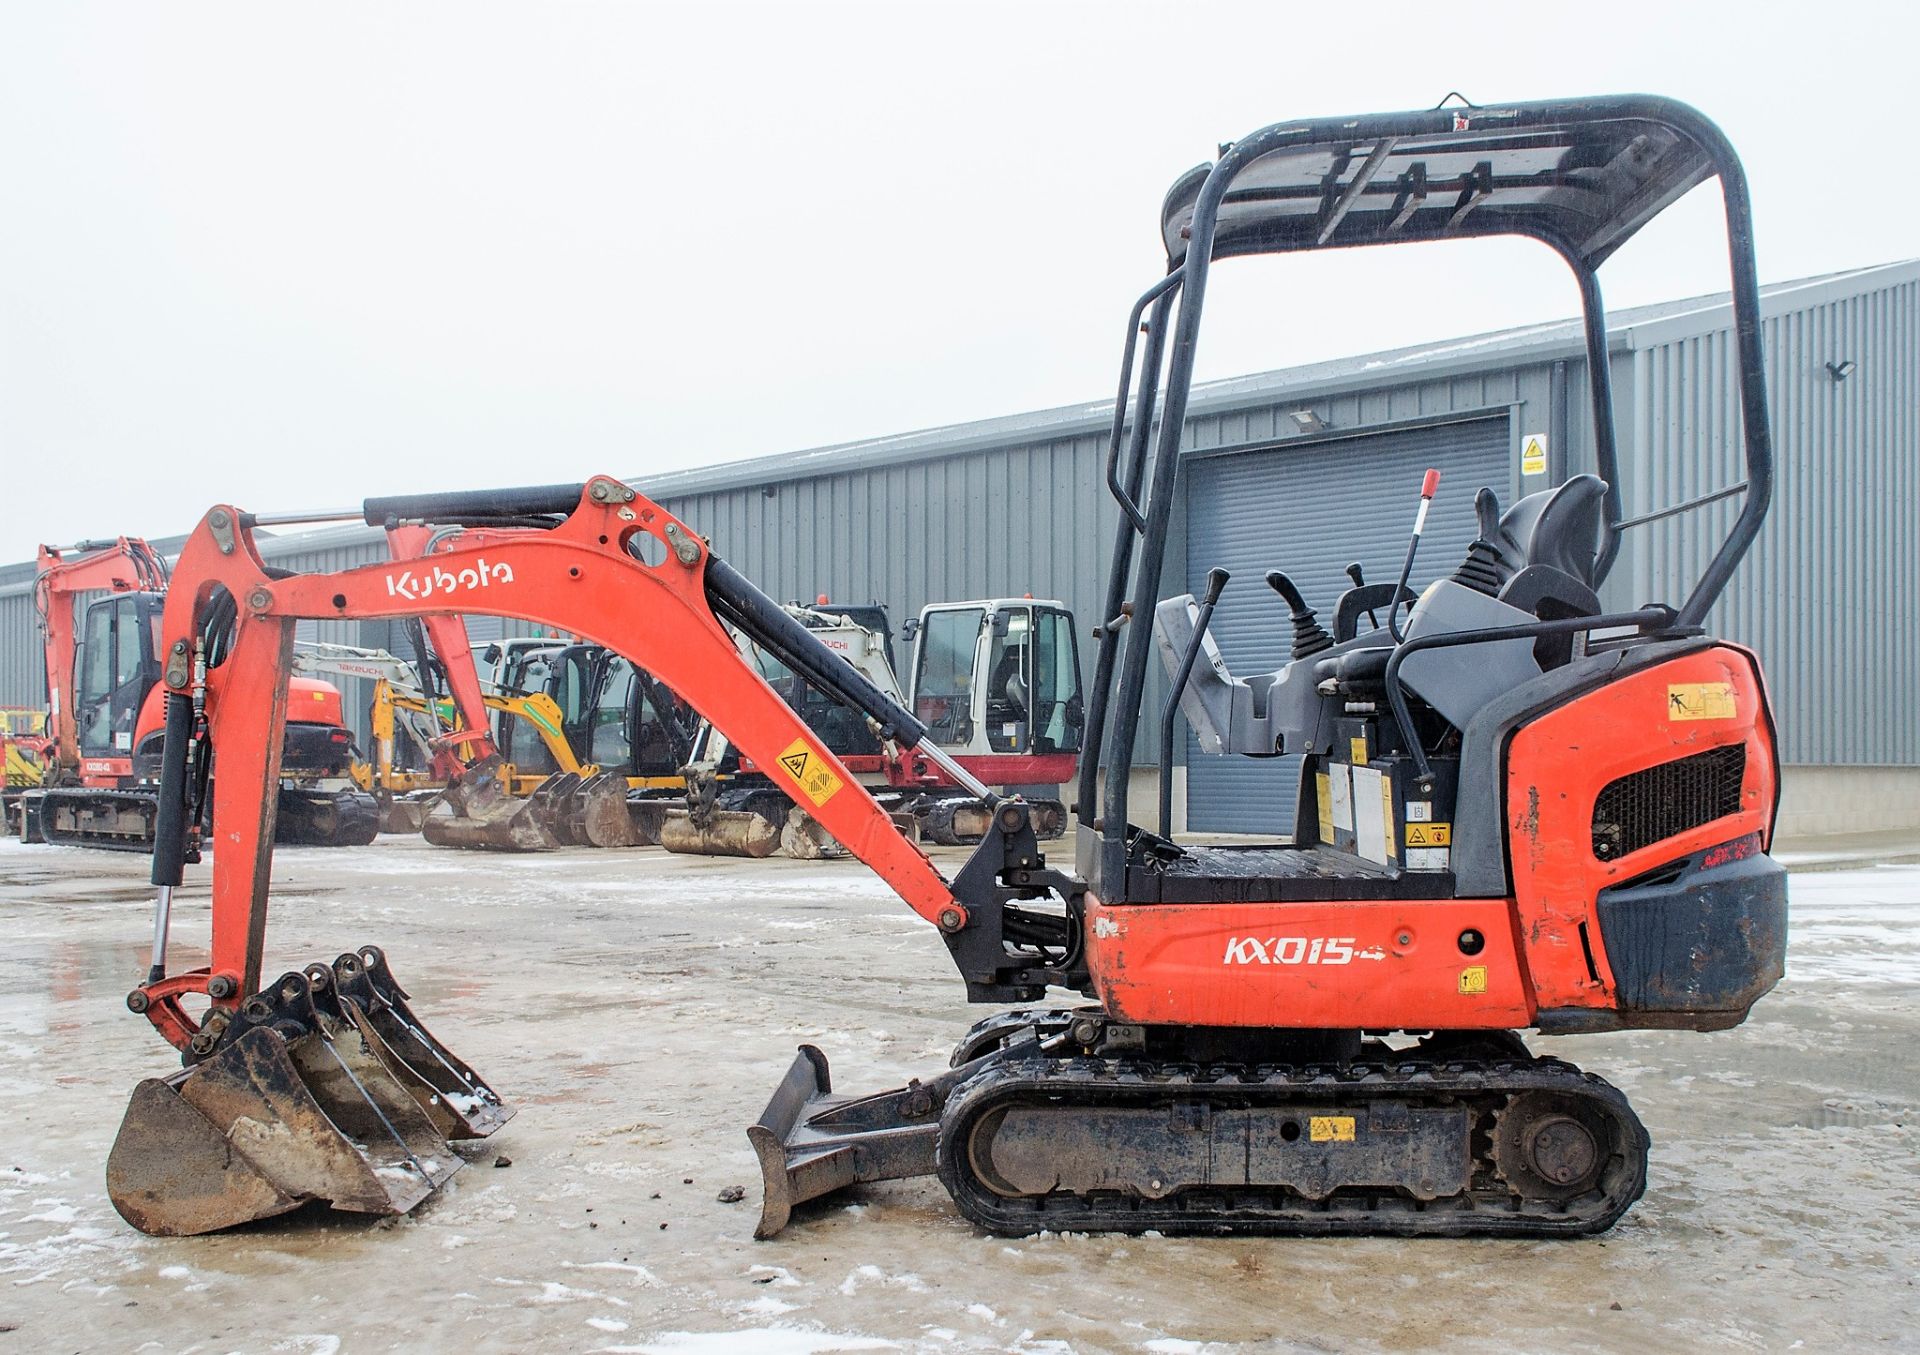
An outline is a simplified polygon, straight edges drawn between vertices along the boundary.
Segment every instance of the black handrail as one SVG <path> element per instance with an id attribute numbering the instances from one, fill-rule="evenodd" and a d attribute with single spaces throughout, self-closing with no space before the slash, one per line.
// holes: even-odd
<path id="1" fill-rule="evenodd" d="M 1145 532 L 1146 520 L 1132 493 L 1121 484 L 1119 477 L 1120 448 L 1125 429 L 1127 401 L 1129 397 L 1136 340 L 1141 328 L 1141 317 L 1146 308 L 1179 284 L 1184 271 L 1176 268 L 1141 295 L 1130 312 L 1123 352 L 1122 368 L 1116 397 L 1106 467 L 1107 488 L 1137 532 Z M 1158 355 L 1158 346 L 1150 344 L 1155 359 Z M 1157 360 L 1151 375 L 1157 378 Z M 1150 374 L 1143 369 L 1143 383 Z"/>

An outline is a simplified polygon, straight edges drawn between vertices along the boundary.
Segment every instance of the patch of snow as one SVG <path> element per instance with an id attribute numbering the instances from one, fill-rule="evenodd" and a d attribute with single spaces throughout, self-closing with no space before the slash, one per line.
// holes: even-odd
<path id="1" fill-rule="evenodd" d="M 786 1326 L 771 1326 L 758 1328 L 711 1332 L 662 1332 L 643 1344 L 601 1347 L 605 1355 L 836 1355 L 840 1352 L 899 1350 L 899 1344 L 885 1339 Z"/>

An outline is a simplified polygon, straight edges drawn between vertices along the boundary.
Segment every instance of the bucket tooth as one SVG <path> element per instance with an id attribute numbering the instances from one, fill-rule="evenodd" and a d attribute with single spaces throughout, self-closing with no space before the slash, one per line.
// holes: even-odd
<path id="1" fill-rule="evenodd" d="M 768 1239 L 784 1229 L 796 1205 L 857 1183 L 933 1175 L 941 1111 L 952 1088 L 978 1069 L 973 1064 L 923 1083 L 916 1080 L 904 1088 L 859 1098 L 832 1094 L 827 1058 L 818 1048 L 803 1044 L 758 1121 L 746 1130 L 760 1164 L 763 1186 L 762 1209 L 754 1237 Z"/>
<path id="2" fill-rule="evenodd" d="M 715 809 L 706 814 L 704 824 L 697 824 L 687 811 L 672 811 L 666 815 L 660 830 L 660 845 L 675 853 L 745 857 L 760 859 L 773 855 L 781 846 L 781 829 L 762 815 L 751 811 Z"/>
<path id="3" fill-rule="evenodd" d="M 406 993 L 393 978 L 379 947 L 367 946 L 339 957 L 330 971 L 334 994 L 346 1018 L 369 1039 L 399 1084 L 405 1086 L 442 1136 L 454 1140 L 487 1138 L 516 1113 L 469 1065 L 434 1037 L 410 1010 Z"/>
<path id="4" fill-rule="evenodd" d="M 240 1007 L 211 1055 L 177 1074 L 139 1084 L 108 1159 L 107 1183 L 114 1206 L 131 1225 L 155 1235 L 194 1235 L 277 1214 L 314 1199 L 351 1213 L 397 1214 L 409 1211 L 462 1166 L 405 1087 L 384 1066 L 374 1043 L 315 1008 L 306 976 L 290 972 Z"/>

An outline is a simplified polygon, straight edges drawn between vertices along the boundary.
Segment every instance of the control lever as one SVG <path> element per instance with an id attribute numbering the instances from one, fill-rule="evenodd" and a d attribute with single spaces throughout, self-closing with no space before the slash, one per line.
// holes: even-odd
<path id="1" fill-rule="evenodd" d="M 1294 629 L 1291 658 L 1297 660 L 1312 656 L 1331 648 L 1335 643 L 1333 639 L 1318 622 L 1314 611 L 1308 607 L 1298 589 L 1284 573 L 1276 570 L 1266 573 L 1265 581 L 1287 606 Z"/>
<path id="2" fill-rule="evenodd" d="M 1353 562 L 1346 565 L 1345 572 L 1356 589 L 1362 589 L 1366 586 L 1362 568 L 1360 562 Z M 1373 629 L 1379 629 L 1379 623 L 1375 609 L 1368 607 L 1367 612 L 1369 624 Z"/>
<path id="3" fill-rule="evenodd" d="M 1159 768 L 1159 821 L 1161 838 L 1171 839 L 1173 742 L 1175 725 L 1181 698 L 1203 645 L 1213 613 L 1230 577 L 1228 570 L 1216 567 L 1209 571 L 1206 591 L 1199 605 L 1193 631 L 1165 701 L 1162 714 Z"/>
<path id="4" fill-rule="evenodd" d="M 1440 470 L 1431 468 L 1425 472 L 1420 493 L 1420 502 L 1405 559 L 1393 601 L 1389 608 L 1388 625 L 1389 632 L 1396 645 L 1404 641 L 1397 622 L 1401 595 L 1407 587 L 1432 500 L 1436 493 L 1440 478 Z"/>

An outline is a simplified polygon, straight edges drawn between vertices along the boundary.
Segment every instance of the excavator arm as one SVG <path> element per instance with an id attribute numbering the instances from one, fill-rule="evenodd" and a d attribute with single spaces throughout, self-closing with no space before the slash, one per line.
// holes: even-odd
<path id="1" fill-rule="evenodd" d="M 948 933 L 966 927 L 968 911 L 924 853 L 901 835 L 869 795 L 741 656 L 720 617 L 753 630 L 815 669 L 822 661 L 804 649 L 804 629 L 766 626 L 779 608 L 718 559 L 689 528 L 617 481 L 602 478 L 585 485 L 572 512 L 552 528 L 480 533 L 479 543 L 454 536 L 428 559 L 365 566 L 337 573 L 271 578 L 255 550 L 245 515 L 230 506 L 212 509 L 182 549 L 164 621 L 165 682 L 172 697 L 194 701 L 195 658 L 211 639 L 202 630 L 217 588 L 238 600 L 238 618 L 222 661 L 205 675 L 206 736 L 218 751 L 219 775 L 213 780 L 213 931 L 209 989 L 224 1006 L 260 988 L 275 803 L 263 790 L 276 782 L 294 625 L 299 621 L 499 614 L 555 626 L 624 654 L 681 695 L 770 774 L 923 917 Z M 891 736 L 918 745 L 925 729 L 876 690 L 864 705 L 889 723 Z M 661 543 L 663 562 L 646 565 L 632 546 L 643 533 Z M 369 500 L 368 518 L 378 521 L 392 503 Z M 449 495 L 436 502 L 456 514 L 465 496 Z M 170 852 L 156 856 L 156 875 L 168 874 Z M 407 505 L 415 512 L 435 512 L 435 500 Z M 177 1043 L 186 1026 L 161 1027 Z M 558 508 L 551 493 L 534 506 Z"/>
<path id="2" fill-rule="evenodd" d="M 139 1084 L 108 1161 L 109 1196 L 125 1218 L 148 1233 L 206 1233 L 322 1198 L 341 1210 L 406 1212 L 460 1166 L 442 1141 L 489 1135 L 513 1113 L 500 1097 L 417 1020 L 378 948 L 366 946 L 265 982 L 264 947 L 279 767 L 295 626 L 299 621 L 498 614 L 545 624 L 621 654 L 684 698 L 944 936 L 975 1000 L 1039 997 L 1049 982 L 1084 988 L 1079 893 L 1040 857 L 1023 802 L 998 800 L 928 739 L 928 730 L 725 563 L 685 525 L 617 480 L 599 477 L 583 485 L 367 501 L 367 521 L 423 520 L 475 530 L 440 534 L 424 557 L 332 573 L 274 577 L 256 553 L 249 516 L 227 505 L 210 510 L 182 549 L 162 626 L 167 729 L 153 875 L 156 892 L 154 966 L 127 1002 L 183 1053 L 183 1071 Z M 731 627 L 865 715 L 881 738 L 917 752 L 992 805 L 996 829 L 950 883 L 740 653 Z M 752 1130 L 769 1182 L 767 1219 L 828 1185 L 812 1166 L 825 1082 L 804 1055 L 779 1094 L 783 1112 Z M 169 976 L 164 965 L 170 906 L 193 824 L 210 821 L 189 792 L 212 749 L 218 760 L 210 785 L 213 862 L 210 963 Z M 875 1160 L 860 1179 L 922 1169 L 928 1140 L 918 1125 L 911 1153 Z M 1012 906 L 1056 893 L 1066 910 Z M 211 1004 L 197 1022 L 182 1004 L 197 996 Z"/>

